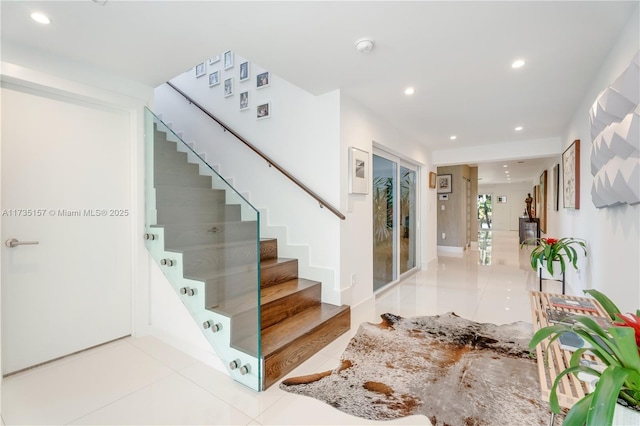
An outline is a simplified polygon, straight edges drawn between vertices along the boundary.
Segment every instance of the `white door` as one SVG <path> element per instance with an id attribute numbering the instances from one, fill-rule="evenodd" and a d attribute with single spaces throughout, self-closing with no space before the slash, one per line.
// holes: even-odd
<path id="1" fill-rule="evenodd" d="M 1 146 L 2 234 L 1 246 L 2 260 L 2 373 L 7 374 L 118 338 L 131 334 L 132 249 L 130 116 L 125 112 L 41 92 L 8 86 L 2 88 Z M 8 239 L 39 243 L 6 247 Z"/>

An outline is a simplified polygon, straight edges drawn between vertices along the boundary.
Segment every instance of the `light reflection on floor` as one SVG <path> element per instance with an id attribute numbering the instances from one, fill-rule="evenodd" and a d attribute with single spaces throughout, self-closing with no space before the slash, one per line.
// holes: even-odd
<path id="1" fill-rule="evenodd" d="M 479 230 L 478 233 L 478 242 L 479 258 L 478 263 L 481 265 L 491 265 L 492 243 L 492 235 L 493 235 L 491 230 Z"/>

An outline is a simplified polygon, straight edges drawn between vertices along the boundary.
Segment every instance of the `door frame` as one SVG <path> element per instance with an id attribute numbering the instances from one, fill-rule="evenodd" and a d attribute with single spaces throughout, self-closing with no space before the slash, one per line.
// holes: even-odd
<path id="1" fill-rule="evenodd" d="M 56 99 L 72 103 L 79 102 L 93 104 L 101 108 L 114 109 L 128 115 L 130 124 L 129 134 L 130 156 L 130 204 L 131 208 L 130 225 L 133 233 L 129 242 L 132 255 L 131 264 L 131 334 L 135 336 L 147 334 L 149 329 L 149 258 L 142 236 L 144 232 L 144 108 L 153 97 L 153 91 L 150 87 L 147 95 L 142 88 L 134 88 L 129 96 L 118 92 L 122 86 L 122 82 L 106 79 L 107 86 L 112 85 L 113 91 L 97 87 L 97 77 L 91 76 L 96 82 L 95 86 L 68 80 L 52 75 L 8 63 L 2 62 L 2 72 L 0 76 L 0 85 L 4 88 Z M 2 377 L 0 377 L 0 396 L 1 392 Z M 2 151 L 2 144 L 0 140 L 0 155 Z M 0 333 L 0 346 L 3 339 Z M 2 201 L 0 197 L 0 210 L 2 207 Z M 0 356 L 0 370 L 2 361 Z M 0 301 L 2 295 L 0 290 Z"/>

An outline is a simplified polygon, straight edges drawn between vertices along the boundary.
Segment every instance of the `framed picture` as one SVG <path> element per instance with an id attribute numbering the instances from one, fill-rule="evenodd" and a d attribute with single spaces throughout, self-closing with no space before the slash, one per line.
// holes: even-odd
<path id="1" fill-rule="evenodd" d="M 219 84 L 220 82 L 219 75 L 219 71 L 215 71 L 209 74 L 209 86 L 211 87 Z"/>
<path id="2" fill-rule="evenodd" d="M 437 177 L 436 173 L 432 172 L 429 172 L 429 188 L 436 188 Z"/>
<path id="3" fill-rule="evenodd" d="M 203 62 L 201 63 L 196 65 L 195 70 L 195 72 L 196 78 L 200 77 L 206 74 L 206 70 L 205 63 Z"/>
<path id="4" fill-rule="evenodd" d="M 547 195 L 547 170 L 544 170 L 540 176 L 539 193 L 540 200 L 539 204 L 540 204 L 539 208 L 538 217 L 540 220 L 540 231 L 545 234 L 547 229 L 546 225 Z"/>
<path id="5" fill-rule="evenodd" d="M 234 64 L 234 56 L 233 51 L 229 50 L 225 52 L 224 51 L 223 57 L 224 59 L 223 66 L 224 70 L 232 68 Z"/>
<path id="6" fill-rule="evenodd" d="M 220 61 L 220 55 L 217 55 L 213 57 L 208 59 L 208 64 L 211 65 L 212 65 Z"/>
<path id="7" fill-rule="evenodd" d="M 558 211 L 559 209 L 559 164 L 556 164 L 553 168 L 553 185 L 552 189 L 553 195 L 553 205 L 554 211 Z"/>
<path id="8" fill-rule="evenodd" d="M 224 97 L 228 97 L 232 95 L 233 95 L 233 78 L 228 78 L 224 80 Z"/>
<path id="9" fill-rule="evenodd" d="M 256 86 L 257 88 L 261 88 L 266 87 L 270 85 L 270 73 L 268 72 L 264 72 L 257 75 Z"/>
<path id="10" fill-rule="evenodd" d="M 257 105 L 256 109 L 257 113 L 256 112 L 257 119 L 262 119 L 269 118 L 271 115 L 271 110 L 270 103 L 265 103 L 263 104 Z"/>
<path id="11" fill-rule="evenodd" d="M 437 193 L 452 193 L 452 175 L 450 174 L 444 174 L 442 175 L 438 175 L 437 178 Z"/>
<path id="12" fill-rule="evenodd" d="M 240 64 L 239 81 L 245 81 L 249 79 L 249 62 L 247 61 Z"/>
<path id="13" fill-rule="evenodd" d="M 575 140 L 564 152 L 562 155 L 563 191 L 563 207 L 566 208 L 579 209 L 580 205 L 580 140 Z"/>
<path id="14" fill-rule="evenodd" d="M 249 93 L 250 92 L 246 91 L 240 93 L 240 111 L 247 110 L 249 107 Z"/>
<path id="15" fill-rule="evenodd" d="M 354 147 L 349 147 L 349 193 L 354 194 L 368 194 L 369 156 L 367 152 Z"/>

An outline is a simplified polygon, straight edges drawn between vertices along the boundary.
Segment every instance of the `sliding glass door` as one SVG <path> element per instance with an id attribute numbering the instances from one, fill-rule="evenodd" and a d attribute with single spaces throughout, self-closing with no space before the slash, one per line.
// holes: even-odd
<path id="1" fill-rule="evenodd" d="M 373 208 L 373 287 L 375 291 L 392 282 L 396 281 L 400 276 L 416 267 L 417 239 L 417 199 L 416 192 L 417 174 L 415 166 L 403 163 L 400 159 L 380 151 L 374 151 L 372 172 L 373 186 L 372 196 Z"/>

